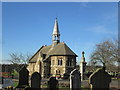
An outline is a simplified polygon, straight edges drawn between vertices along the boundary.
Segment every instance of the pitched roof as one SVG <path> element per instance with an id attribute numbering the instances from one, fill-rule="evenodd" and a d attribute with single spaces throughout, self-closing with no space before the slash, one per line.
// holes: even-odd
<path id="1" fill-rule="evenodd" d="M 76 54 L 63 42 L 58 44 L 47 54 L 52 55 L 75 55 L 76 57 Z"/>
<path id="2" fill-rule="evenodd" d="M 29 61 L 30 62 L 36 62 L 37 59 L 39 55 L 39 53 L 42 53 L 44 56 L 45 54 L 45 56 L 44 60 L 48 60 L 46 59 L 53 55 L 68 55 L 77 56 L 63 41 L 62 43 L 58 43 L 55 47 L 52 47 L 52 45 L 48 46 L 42 46 L 33 56 Z"/>
<path id="3" fill-rule="evenodd" d="M 52 47 L 50 46 L 43 46 L 30 58 L 29 62 L 34 62 L 32 63 L 36 62 L 40 52 L 44 54 L 46 54 L 49 49 Z"/>

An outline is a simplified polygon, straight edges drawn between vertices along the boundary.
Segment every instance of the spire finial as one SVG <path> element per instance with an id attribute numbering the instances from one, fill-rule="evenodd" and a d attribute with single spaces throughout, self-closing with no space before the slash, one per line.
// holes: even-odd
<path id="1" fill-rule="evenodd" d="M 56 16 L 55 22 L 57 25 L 58 21 L 57 17 Z"/>
<path id="2" fill-rule="evenodd" d="M 83 58 L 85 53 L 85 52 L 83 50 L 82 55 Z"/>
<path id="3" fill-rule="evenodd" d="M 56 19 L 57 21 L 57 16 Z"/>

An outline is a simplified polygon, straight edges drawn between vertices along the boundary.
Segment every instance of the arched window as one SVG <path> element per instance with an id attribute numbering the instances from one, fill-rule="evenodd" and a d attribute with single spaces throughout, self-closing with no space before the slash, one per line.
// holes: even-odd
<path id="1" fill-rule="evenodd" d="M 57 40 L 57 36 L 55 36 L 54 40 Z"/>
<path id="2" fill-rule="evenodd" d="M 69 66 L 73 65 L 72 64 L 72 60 L 70 58 Z"/>
<path id="3" fill-rule="evenodd" d="M 62 58 L 60 61 L 60 65 L 62 65 Z"/>
<path id="4" fill-rule="evenodd" d="M 72 62 L 71 63 L 72 66 L 74 66 L 74 59 L 71 59 Z"/>
<path id="5" fill-rule="evenodd" d="M 67 61 L 67 66 L 69 66 L 69 57 Z"/>
<path id="6" fill-rule="evenodd" d="M 60 75 L 60 71 L 59 69 L 59 73 Z"/>
<path id="7" fill-rule="evenodd" d="M 56 71 L 56 75 L 58 73 L 57 69 Z"/>
<path id="8" fill-rule="evenodd" d="M 73 59 L 69 58 L 68 58 L 67 62 L 67 66 L 73 66 Z"/>
<path id="9" fill-rule="evenodd" d="M 58 59 L 58 65 L 62 65 L 62 59 Z"/>
<path id="10" fill-rule="evenodd" d="M 60 70 L 56 70 L 56 74 L 60 74 Z"/>

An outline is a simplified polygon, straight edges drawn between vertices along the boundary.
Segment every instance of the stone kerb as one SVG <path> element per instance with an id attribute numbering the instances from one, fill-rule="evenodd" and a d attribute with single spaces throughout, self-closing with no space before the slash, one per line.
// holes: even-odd
<path id="1" fill-rule="evenodd" d="M 100 68 L 101 69 L 97 69 L 94 73 L 90 75 L 89 80 L 90 85 L 91 83 L 91 89 L 93 90 L 100 89 L 105 90 L 109 90 L 109 85 L 111 81 L 111 77 L 104 69 Z"/>
<path id="2" fill-rule="evenodd" d="M 81 78 L 80 73 L 77 69 L 73 69 L 75 70 L 71 71 L 70 76 L 70 89 L 73 90 L 80 90 L 81 88 Z"/>

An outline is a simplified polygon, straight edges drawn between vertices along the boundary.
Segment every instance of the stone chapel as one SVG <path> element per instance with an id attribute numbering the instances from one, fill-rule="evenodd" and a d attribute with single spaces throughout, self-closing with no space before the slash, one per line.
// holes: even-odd
<path id="1" fill-rule="evenodd" d="M 43 46 L 30 58 L 29 63 L 27 68 L 29 72 L 30 75 L 35 72 L 39 72 L 40 73 L 42 78 L 47 78 L 51 76 L 60 77 L 64 77 L 65 74 L 68 74 L 69 75 L 72 70 L 76 68 L 76 59 L 77 55 L 67 46 L 65 42 L 60 42 L 60 34 L 58 26 L 58 21 L 56 17 L 54 27 L 52 35 L 52 45 L 47 46 Z"/>

